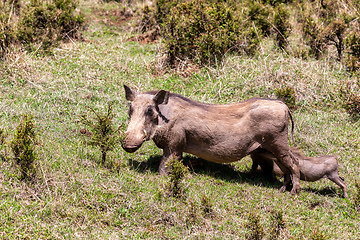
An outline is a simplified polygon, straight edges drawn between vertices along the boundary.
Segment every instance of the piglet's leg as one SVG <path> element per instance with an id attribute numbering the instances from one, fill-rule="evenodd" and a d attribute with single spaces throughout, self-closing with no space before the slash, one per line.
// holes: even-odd
<path id="1" fill-rule="evenodd" d="M 342 188 L 343 192 L 343 196 L 344 198 L 348 198 L 347 189 L 344 181 L 338 174 L 338 173 L 334 174 L 330 174 L 327 178 L 335 183 Z"/>
<path id="2" fill-rule="evenodd" d="M 279 191 L 281 192 L 285 192 L 288 185 L 289 187 L 291 180 L 290 174 L 285 174 L 284 177 L 284 181 L 282 186 Z"/>

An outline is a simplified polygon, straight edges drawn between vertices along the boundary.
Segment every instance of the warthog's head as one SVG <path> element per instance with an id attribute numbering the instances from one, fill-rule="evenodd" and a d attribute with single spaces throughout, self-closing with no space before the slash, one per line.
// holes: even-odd
<path id="1" fill-rule="evenodd" d="M 129 122 L 128 126 L 122 146 L 125 151 L 130 153 L 134 152 L 141 147 L 144 142 L 153 138 L 155 134 L 158 127 L 159 121 L 159 104 L 168 104 L 169 92 L 161 90 L 154 94 L 138 94 L 128 86 L 124 85 L 126 97 L 127 100 L 131 102 L 129 110 Z"/>

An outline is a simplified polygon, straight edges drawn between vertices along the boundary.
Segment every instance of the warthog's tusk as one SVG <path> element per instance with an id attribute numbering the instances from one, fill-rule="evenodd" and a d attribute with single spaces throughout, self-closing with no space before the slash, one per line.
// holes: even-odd
<path id="1" fill-rule="evenodd" d="M 143 141 L 146 141 L 147 137 L 147 133 L 145 129 L 143 130 L 144 134 Z"/>

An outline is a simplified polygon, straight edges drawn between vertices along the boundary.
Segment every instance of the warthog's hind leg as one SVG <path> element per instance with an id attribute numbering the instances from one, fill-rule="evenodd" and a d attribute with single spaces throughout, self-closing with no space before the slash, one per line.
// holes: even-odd
<path id="1" fill-rule="evenodd" d="M 339 176 L 337 172 L 336 174 L 331 174 L 327 176 L 328 179 L 332 181 L 336 184 L 342 188 L 343 192 L 343 196 L 344 198 L 348 198 L 347 190 L 344 179 Z"/>

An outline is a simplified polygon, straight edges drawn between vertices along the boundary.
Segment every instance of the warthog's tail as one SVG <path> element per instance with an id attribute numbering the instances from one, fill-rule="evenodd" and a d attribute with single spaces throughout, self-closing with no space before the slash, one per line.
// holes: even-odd
<path id="1" fill-rule="evenodd" d="M 294 122 L 290 109 L 288 112 L 289 114 L 292 126 L 291 131 L 291 138 L 294 145 L 294 147 L 298 147 L 297 146 L 294 140 Z"/>
<path id="2" fill-rule="evenodd" d="M 340 179 L 345 182 L 344 178 L 340 176 L 339 177 Z"/>

